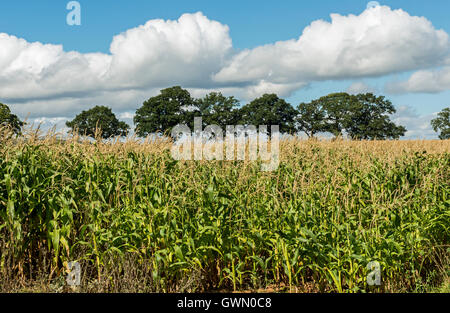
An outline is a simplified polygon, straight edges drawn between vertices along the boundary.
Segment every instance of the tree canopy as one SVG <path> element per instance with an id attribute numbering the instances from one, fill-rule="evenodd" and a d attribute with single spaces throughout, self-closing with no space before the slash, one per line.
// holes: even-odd
<path id="1" fill-rule="evenodd" d="M 228 125 L 236 125 L 239 120 L 239 101 L 232 96 L 228 97 L 223 96 L 222 93 L 213 92 L 196 101 L 196 105 L 198 110 L 202 117 L 204 126 L 211 125 L 216 125 L 220 126 L 224 131 Z"/>
<path id="2" fill-rule="evenodd" d="M 325 114 L 325 118 L 326 126 L 325 131 L 332 133 L 336 137 L 342 136 L 342 132 L 346 129 L 346 122 L 350 112 L 349 111 L 351 104 L 354 99 L 352 96 L 347 93 L 334 93 L 320 98 L 315 101 L 317 106 L 318 105 L 324 108 Z"/>
<path id="3" fill-rule="evenodd" d="M 347 112 L 347 115 L 344 119 L 344 127 L 349 136 L 353 139 L 371 140 L 374 139 L 382 140 L 387 139 L 397 139 L 405 135 L 406 128 L 402 126 L 398 126 L 390 120 L 389 114 L 395 113 L 396 111 L 392 103 L 383 96 L 376 96 L 371 93 L 352 95 Z"/>
<path id="4" fill-rule="evenodd" d="M 24 124 L 16 115 L 12 114 L 10 108 L 6 105 L 2 103 L 0 103 L 0 126 L 5 127 L 10 127 L 16 134 L 20 133 L 21 129 L 22 128 Z"/>
<path id="5" fill-rule="evenodd" d="M 144 137 L 154 133 L 158 133 L 171 132 L 172 128 L 179 124 L 185 124 L 192 127 L 195 114 L 193 110 L 195 106 L 195 102 L 188 91 L 178 86 L 173 87 L 161 90 L 159 95 L 151 98 L 144 102 L 142 107 L 137 110 L 134 118 L 134 122 L 136 126 L 136 133 L 140 136 Z"/>
<path id="6" fill-rule="evenodd" d="M 317 100 L 313 100 L 312 102 L 308 103 L 300 103 L 297 108 L 298 114 L 297 119 L 296 117 L 297 129 L 299 131 L 303 131 L 309 138 L 313 138 L 317 133 L 327 131 L 327 125 L 325 120 L 325 116 L 326 112 L 321 102 Z"/>
<path id="7" fill-rule="evenodd" d="M 299 114 L 297 118 L 297 126 L 299 131 L 304 131 L 309 137 L 313 137 L 318 132 L 331 132 L 335 137 L 342 136 L 345 131 L 350 138 L 355 139 L 367 140 L 382 139 L 397 139 L 405 134 L 406 130 L 403 126 L 398 126 L 390 120 L 389 115 L 397 112 L 391 102 L 382 96 L 376 96 L 371 93 L 352 95 L 345 93 L 333 93 L 308 103 L 301 103 L 298 108 Z"/>
<path id="8" fill-rule="evenodd" d="M 124 122 L 118 120 L 110 108 L 103 106 L 96 106 L 90 110 L 84 111 L 76 116 L 74 120 L 66 122 L 67 127 L 71 128 L 72 130 L 84 135 L 95 137 L 97 129 L 101 131 L 101 137 L 105 139 L 117 136 L 126 136 L 130 127 Z"/>
<path id="9" fill-rule="evenodd" d="M 225 130 L 228 125 L 244 125 L 265 126 L 278 125 L 280 132 L 293 134 L 302 131 L 310 138 L 320 133 L 330 133 L 337 137 L 345 134 L 352 139 L 369 140 L 397 139 L 406 133 L 405 127 L 396 125 L 390 118 L 396 111 L 392 103 L 383 96 L 377 96 L 371 93 L 353 95 L 343 92 L 330 94 L 307 103 L 300 103 L 296 108 L 275 94 L 266 94 L 254 100 L 239 108 L 240 101 L 232 96 L 225 96 L 219 92 L 212 92 L 199 99 L 194 99 L 188 91 L 178 86 L 161 90 L 159 94 L 146 100 L 136 112 L 134 119 L 137 135 L 143 137 L 156 133 L 170 134 L 173 128 L 180 124 L 185 124 L 193 131 L 195 117 L 202 117 L 203 128 L 209 125 L 217 125 Z M 97 122 L 106 137 L 125 134 L 129 126 L 117 120 L 111 110 L 105 107 L 97 107 L 79 115 L 66 125 L 93 136 Z M 448 127 L 443 126 L 448 124 L 448 108 L 433 123 L 435 129 L 442 129 L 442 136 L 448 136 Z"/>
<path id="10" fill-rule="evenodd" d="M 272 125 L 278 125 L 281 133 L 296 133 L 295 123 L 295 119 L 297 112 L 291 105 L 284 100 L 279 98 L 276 94 L 264 94 L 263 96 L 254 100 L 240 109 L 240 124 L 260 126 L 261 125 L 266 125 L 270 127 Z"/>
<path id="11" fill-rule="evenodd" d="M 440 112 L 437 117 L 438 118 L 431 120 L 431 124 L 435 132 L 440 132 L 439 137 L 439 138 L 443 140 L 450 139 L 450 108 L 446 108 Z"/>

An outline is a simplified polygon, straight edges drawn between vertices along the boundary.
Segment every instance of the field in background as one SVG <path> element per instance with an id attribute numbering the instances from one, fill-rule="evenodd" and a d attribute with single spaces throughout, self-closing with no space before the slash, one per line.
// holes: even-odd
<path id="1" fill-rule="evenodd" d="M 49 135 L 42 139 L 30 134 L 18 139 L 11 139 L 3 132 L 0 142 L 0 292 L 23 291 L 67 291 L 65 284 L 67 262 L 78 261 L 82 270 L 81 285 L 75 290 L 89 292 L 166 292 L 271 290 L 293 292 L 403 292 L 448 291 L 450 268 L 450 141 L 315 141 L 293 140 L 280 142 L 280 167 L 275 172 L 261 172 L 259 162 L 233 161 L 174 161 L 170 155 L 170 143 L 161 141 L 143 144 L 134 141 L 107 143 L 88 143 L 74 139 L 63 141 Z M 367 286 L 366 277 L 369 272 L 366 267 L 373 260 L 381 264 L 381 286 Z"/>

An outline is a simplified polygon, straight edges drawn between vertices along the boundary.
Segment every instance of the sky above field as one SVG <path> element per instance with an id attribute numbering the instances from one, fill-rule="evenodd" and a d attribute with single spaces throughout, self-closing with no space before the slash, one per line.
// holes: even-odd
<path id="1" fill-rule="evenodd" d="M 78 113 L 97 105 L 108 105 L 122 119 L 131 125 L 134 112 L 146 99 L 157 94 L 161 88 L 179 85 L 189 90 L 196 98 L 212 91 L 221 91 L 227 95 L 234 95 L 244 103 L 266 93 L 276 93 L 294 105 L 334 92 L 346 91 L 351 93 L 370 92 L 386 96 L 398 108 L 393 120 L 409 129 L 405 139 L 438 138 L 430 126 L 430 120 L 444 108 L 450 106 L 450 0 L 379 1 L 379 5 L 358 0 L 276 1 L 255 0 L 236 1 L 186 0 L 144 1 L 100 0 L 78 1 L 81 5 L 81 25 L 67 25 L 67 0 L 18 0 L 0 2 L 0 102 L 8 104 L 16 114 L 30 122 L 43 123 L 43 129 L 55 125 L 60 128 Z"/>

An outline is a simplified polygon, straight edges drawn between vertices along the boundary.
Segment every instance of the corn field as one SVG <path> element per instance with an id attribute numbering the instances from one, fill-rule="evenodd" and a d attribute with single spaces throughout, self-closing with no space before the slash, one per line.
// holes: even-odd
<path id="1" fill-rule="evenodd" d="M 185 292 L 276 290 L 286 292 L 426 292 L 449 282 L 450 266 L 450 141 L 369 141 L 283 140 L 280 144 L 280 167 L 274 172 L 261 172 L 259 162 L 241 161 L 175 161 L 170 154 L 171 142 L 160 140 L 141 142 L 132 138 L 126 141 L 90 142 L 73 137 L 63 141 L 52 133 L 42 136 L 33 131 L 16 138 L 3 129 L 0 141 L 0 291 L 66 291 L 67 262 L 79 261 L 82 271 L 81 285 L 77 290 L 87 292 Z M 381 286 L 369 286 L 367 263 L 378 261 L 381 269 Z"/>

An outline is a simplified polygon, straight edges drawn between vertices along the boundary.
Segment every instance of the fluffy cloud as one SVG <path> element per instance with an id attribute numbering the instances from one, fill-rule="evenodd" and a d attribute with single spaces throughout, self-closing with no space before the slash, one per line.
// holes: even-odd
<path id="1" fill-rule="evenodd" d="M 350 94 L 371 93 L 376 93 L 376 90 L 365 83 L 363 82 L 354 82 L 347 88 L 346 92 Z"/>
<path id="2" fill-rule="evenodd" d="M 174 82 L 183 83 L 188 87 L 193 86 L 200 87 L 210 84 L 210 76 L 221 69 L 232 48 L 232 42 L 229 36 L 229 27 L 215 21 L 211 21 L 201 13 L 194 14 L 183 14 L 178 21 L 151 20 L 142 26 L 129 30 L 124 33 L 114 37 L 111 45 L 112 61 L 110 70 L 106 77 L 124 87 L 144 87 L 153 85 L 164 86 Z"/>
<path id="3" fill-rule="evenodd" d="M 87 95 L 96 90 L 101 84 L 101 77 L 106 71 L 109 65 L 111 57 L 103 54 L 81 54 L 77 52 L 64 52 L 62 46 L 58 45 L 42 44 L 38 42 L 29 43 L 22 39 L 4 33 L 0 33 L 0 77 L 0 98 L 17 102 L 58 97 L 72 95 Z"/>
<path id="4" fill-rule="evenodd" d="M 405 126 L 408 130 L 405 135 L 405 139 L 437 139 L 438 137 L 437 133 L 432 129 L 431 124 L 431 120 L 437 116 L 437 113 L 428 115 L 420 115 L 412 108 L 408 106 L 401 106 L 397 108 L 397 112 L 392 116 L 392 121 L 399 125 Z"/>
<path id="5" fill-rule="evenodd" d="M 74 116 L 83 110 L 89 109 L 96 105 L 106 105 L 112 108 L 114 112 L 118 112 L 134 111 L 142 105 L 142 103 L 152 95 L 156 95 L 159 91 L 159 88 L 150 88 L 146 89 L 132 89 L 105 91 L 97 91 L 91 94 L 85 94 L 78 96 L 71 97 L 67 96 L 63 97 L 54 97 L 46 99 L 31 99 L 27 101 L 16 103 L 12 105 L 13 111 L 20 116 L 25 117 L 29 115 L 30 118 L 47 117 L 58 117 L 65 116 L 67 117 Z M 10 102 L 5 102 L 10 105 Z"/>
<path id="6" fill-rule="evenodd" d="M 234 95 L 237 99 L 246 100 L 252 100 L 266 93 L 274 93 L 282 97 L 286 97 L 290 95 L 293 91 L 300 89 L 306 86 L 307 84 L 302 82 L 298 83 L 286 84 L 279 84 L 270 82 L 268 81 L 262 80 L 252 85 L 248 85 L 231 87 L 225 87 L 218 85 L 214 89 L 215 91 L 219 91 L 226 95 Z M 188 88 L 193 97 L 201 97 L 211 91 L 211 89 Z"/>
<path id="7" fill-rule="evenodd" d="M 38 128 L 41 132 L 41 134 L 45 134 L 49 131 L 52 131 L 57 134 L 63 135 L 67 134 L 70 130 L 65 124 L 69 119 L 65 117 L 55 117 L 51 118 L 43 117 L 37 118 L 27 119 L 26 122 L 27 123 L 24 129 L 25 132 L 30 131 L 35 132 Z"/>
<path id="8" fill-rule="evenodd" d="M 441 69 L 434 71 L 428 71 L 424 70 L 413 73 L 410 78 L 406 81 L 400 82 L 391 82 L 387 84 L 385 88 L 387 92 L 395 94 L 410 93 L 436 93 L 448 90 L 450 90 L 450 67 L 445 67 Z"/>
<path id="9" fill-rule="evenodd" d="M 119 98 L 127 98 L 131 93 L 133 102 L 140 98 L 137 94 L 148 92 L 154 93 L 161 87 L 166 87 L 176 83 L 188 87 L 211 87 L 211 74 L 220 70 L 233 48 L 228 27 L 209 19 L 199 12 L 195 14 L 184 14 L 176 21 L 151 20 L 144 25 L 129 30 L 114 37 L 110 49 L 111 54 L 83 54 L 73 51 L 66 53 L 61 45 L 42 44 L 38 42 L 30 43 L 22 39 L 0 32 L 0 99 L 9 103 L 18 103 L 20 113 L 29 112 L 54 115 L 78 109 L 81 103 L 97 99 L 104 99 L 100 103 Z M 58 99 L 57 107 L 51 104 Z"/>
<path id="10" fill-rule="evenodd" d="M 368 9 L 358 16 L 352 15 L 344 16 L 337 14 L 331 14 L 331 23 L 321 20 L 315 21 L 303 31 L 302 35 L 296 40 L 282 41 L 250 50 L 246 50 L 234 56 L 230 63 L 215 76 L 215 81 L 232 83 L 237 82 L 251 84 L 256 81 L 263 80 L 274 83 L 310 82 L 316 80 L 321 80 L 379 76 L 392 73 L 425 68 L 444 64 L 448 60 L 450 53 L 450 43 L 448 34 L 442 30 L 436 30 L 430 22 L 424 17 L 414 17 L 402 10 L 392 10 L 386 6 L 376 6 Z"/>

